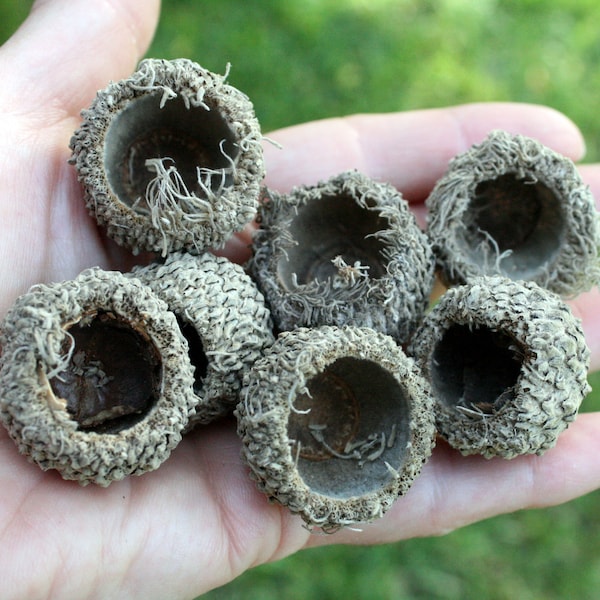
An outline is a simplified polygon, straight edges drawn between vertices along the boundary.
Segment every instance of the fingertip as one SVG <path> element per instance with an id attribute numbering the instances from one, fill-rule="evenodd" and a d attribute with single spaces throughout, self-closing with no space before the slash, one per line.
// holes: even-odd
<path id="1" fill-rule="evenodd" d="M 543 144 L 575 161 L 579 161 L 585 156 L 586 146 L 582 133 L 575 123 L 565 114 L 552 107 L 537 104 L 501 102 L 499 103 L 477 103 L 461 105 L 450 109 L 464 131 L 466 141 L 470 144 L 480 142 L 491 130 L 490 124 L 495 121 L 499 124 L 492 128 L 501 128 L 513 134 L 517 134 L 533 137 Z"/>

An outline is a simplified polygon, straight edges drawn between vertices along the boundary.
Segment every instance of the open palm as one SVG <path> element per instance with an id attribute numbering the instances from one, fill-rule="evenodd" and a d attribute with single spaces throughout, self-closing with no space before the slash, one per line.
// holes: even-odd
<path id="1" fill-rule="evenodd" d="M 228 581 L 253 565 L 283 557 L 306 546 L 327 543 L 371 544 L 420 535 L 438 534 L 491 515 L 522 508 L 562 502 L 600 486 L 600 415 L 585 414 L 560 439 L 557 447 L 542 457 L 524 457 L 511 461 L 464 458 L 440 444 L 408 495 L 398 501 L 385 518 L 363 528 L 362 532 L 346 530 L 331 536 L 311 536 L 288 511 L 270 503 L 255 490 L 240 459 L 234 422 L 226 421 L 192 431 L 158 471 L 112 484 L 106 489 L 63 481 L 56 472 L 43 473 L 20 455 L 4 431 L 0 431 L 0 578 L 3 598 L 190 598 Z M 0 315 L 4 313 L 17 296 L 36 282 L 69 279 L 90 265 L 128 270 L 134 259 L 103 236 L 85 210 L 73 168 L 67 164 L 69 138 L 79 123 L 79 111 L 88 105 L 97 89 L 130 73 L 147 47 L 158 16 L 158 1 L 110 0 L 38 0 L 27 23 L 0 51 L 0 176 L 0 249 L 3 260 L 0 276 Z M 265 146 L 269 186 L 283 191 L 354 167 L 397 186 L 423 216 L 422 202 L 452 156 L 483 138 L 491 128 L 501 128 L 529 135 L 574 158 L 579 158 L 584 150 L 580 134 L 566 118 L 548 109 L 530 106 L 489 104 L 401 114 L 363 116 L 311 123 L 270 134 L 284 147 Z M 573 305 L 583 320 L 595 367 L 600 365 L 600 304 L 597 291 L 581 296 Z M 244 259 L 248 233 L 233 239 L 226 251 L 232 259 Z M 594 191 L 600 192 L 600 169 L 589 165 L 581 170 Z"/>

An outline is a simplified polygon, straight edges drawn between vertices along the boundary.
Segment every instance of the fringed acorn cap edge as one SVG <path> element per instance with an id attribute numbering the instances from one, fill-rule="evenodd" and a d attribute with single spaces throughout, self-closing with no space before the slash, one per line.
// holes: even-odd
<path id="1" fill-rule="evenodd" d="M 510 458 L 523 454 L 534 453 L 540 454 L 555 445 L 559 435 L 575 418 L 580 405 L 590 389 L 587 379 L 590 357 L 579 318 L 574 317 L 568 305 L 556 295 L 532 282 L 517 282 L 498 276 L 475 278 L 471 283 L 448 290 L 428 315 L 409 346 L 409 355 L 414 356 L 424 375 L 432 384 L 435 400 L 436 424 L 439 432 L 450 445 L 464 454 L 480 454 L 488 458 L 495 456 Z M 457 408 L 460 398 L 443 401 L 440 386 L 451 379 L 465 377 L 464 373 L 445 373 L 435 350 L 453 326 L 464 327 L 466 331 L 486 330 L 506 337 L 513 360 L 520 362 L 520 369 L 514 385 L 505 396 L 505 402 L 495 410 L 481 410 L 476 406 Z M 440 368 L 438 382 L 434 372 Z"/>
<path id="2" fill-rule="evenodd" d="M 18 298 L 5 317 L 2 328 L 2 355 L 0 373 L 0 386 L 3 391 L 0 401 L 0 418 L 21 452 L 43 469 L 57 469 L 64 479 L 73 479 L 84 485 L 92 482 L 103 486 L 132 474 L 138 475 L 157 468 L 170 454 L 180 440 L 194 404 L 192 389 L 193 377 L 184 341 L 177 328 L 174 316 L 167 309 L 166 304 L 140 283 L 121 274 L 94 268 L 82 272 L 75 280 L 34 286 L 30 291 Z M 81 430 L 65 409 L 64 402 L 54 395 L 50 382 L 53 377 L 60 377 L 70 359 L 64 352 L 68 326 L 87 318 L 96 311 L 110 313 L 127 322 L 156 349 L 160 357 L 161 365 L 159 394 L 143 419 L 115 434 Z"/>
<path id="3" fill-rule="evenodd" d="M 247 374 L 240 404 L 236 410 L 238 433 L 243 443 L 242 454 L 259 489 L 302 518 L 310 529 L 315 527 L 332 533 L 341 527 L 362 522 L 369 522 L 382 516 L 399 496 L 407 492 L 429 457 L 435 444 L 435 431 L 430 388 L 411 359 L 404 354 L 391 338 L 367 328 L 322 326 L 318 328 L 301 328 L 283 333 Z M 298 469 L 298 457 L 288 433 L 289 420 L 294 411 L 294 401 L 313 377 L 329 367 L 342 357 L 351 357 L 375 364 L 388 373 L 406 396 L 407 413 L 403 414 L 406 431 L 402 441 L 389 439 L 389 446 L 404 444 L 397 448 L 400 463 L 388 464 L 384 456 L 374 459 L 382 461 L 381 471 L 385 478 L 374 489 L 346 497 L 332 496 L 313 490 L 304 480 Z M 360 467 L 356 466 L 354 477 L 360 479 Z M 348 485 L 359 485 L 349 478 Z"/>
<path id="4" fill-rule="evenodd" d="M 434 280 L 434 257 L 428 239 L 418 226 L 407 202 L 392 185 L 378 182 L 357 171 L 348 171 L 314 185 L 296 187 L 288 195 L 267 190 L 258 212 L 259 229 L 254 233 L 252 247 L 253 255 L 246 267 L 263 293 L 272 312 L 275 324 L 281 330 L 290 330 L 300 326 L 312 327 L 324 325 L 349 325 L 370 327 L 393 337 L 401 343 L 408 339 L 425 313 Z M 298 243 L 292 230 L 294 221 L 304 208 L 325 198 L 347 197 L 360 209 L 372 214 L 380 229 L 369 234 L 380 246 L 381 275 L 369 276 L 369 265 L 346 264 L 341 256 L 331 258 L 338 270 L 339 277 L 293 284 L 284 284 L 279 270 Z M 318 219 L 327 220 L 327 213 Z M 344 279 L 342 286 L 338 279 Z"/>
<path id="5" fill-rule="evenodd" d="M 249 98 L 239 90 L 225 82 L 228 73 L 223 76 L 210 72 L 189 59 L 164 60 L 146 58 L 129 78 L 111 83 L 98 93 L 88 109 L 82 111 L 82 122 L 70 141 L 73 162 L 84 191 L 84 198 L 89 211 L 112 239 L 136 254 L 142 251 L 158 252 L 163 255 L 180 250 L 199 252 L 212 247 L 221 247 L 233 233 L 242 229 L 255 216 L 262 180 L 265 174 L 260 126 Z M 160 97 L 160 108 L 180 99 L 183 110 L 218 111 L 232 135 L 231 145 L 236 151 L 236 157 L 229 157 L 227 167 L 207 174 L 209 182 L 215 180 L 219 186 L 216 194 L 208 190 L 209 198 L 196 197 L 187 190 L 176 169 L 163 163 L 166 157 L 147 157 L 161 161 L 156 166 L 155 189 L 169 192 L 169 197 L 157 198 L 156 210 L 152 214 L 140 213 L 132 208 L 131 203 L 120 201 L 109 180 L 114 169 L 106 165 L 106 139 L 114 119 L 136 100 L 149 95 Z"/>
<path id="6" fill-rule="evenodd" d="M 464 284 L 474 277 L 492 275 L 531 280 L 563 297 L 572 297 L 600 283 L 600 221 L 590 189 L 583 181 L 572 161 L 531 138 L 495 129 L 485 140 L 452 159 L 445 174 L 440 178 L 426 201 L 428 212 L 427 232 L 435 254 L 442 279 L 448 286 Z M 491 181 L 504 176 L 512 176 L 526 184 L 541 184 L 553 195 L 555 206 L 543 226 L 548 232 L 541 230 L 538 236 L 548 238 L 540 243 L 548 245 L 546 260 L 535 269 L 535 274 L 525 276 L 507 271 L 503 266 L 508 255 L 483 232 L 478 234 L 482 253 L 468 246 L 475 233 L 467 230 L 473 220 L 470 214 L 472 201 L 480 184 Z M 482 252 L 489 254 L 486 259 Z"/>

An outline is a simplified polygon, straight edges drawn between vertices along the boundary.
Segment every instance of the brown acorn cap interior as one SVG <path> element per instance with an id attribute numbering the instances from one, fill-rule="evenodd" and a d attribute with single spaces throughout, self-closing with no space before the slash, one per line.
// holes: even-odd
<path id="1" fill-rule="evenodd" d="M 447 407 L 457 407 L 478 413 L 492 414 L 514 398 L 516 385 L 524 358 L 524 351 L 521 345 L 506 333 L 488 328 L 454 324 L 446 330 L 432 353 L 430 368 L 432 384 L 435 396 Z"/>
<path id="2" fill-rule="evenodd" d="M 310 395 L 302 394 L 293 399 L 293 406 L 288 423 L 288 437 L 293 440 L 292 453 L 296 457 L 298 473 L 313 492 L 339 498 L 346 498 L 378 489 L 389 481 L 392 475 L 385 463 L 399 467 L 410 436 L 407 395 L 393 375 L 374 361 L 343 356 L 306 382 Z"/>
<path id="3" fill-rule="evenodd" d="M 501 260 L 500 265 L 503 272 L 511 278 L 530 279 L 552 262 L 558 253 L 564 236 L 565 221 L 560 201 L 550 188 L 541 183 L 519 178 L 514 174 L 508 173 L 493 179 L 480 182 L 477 186 L 465 217 L 467 226 L 465 235 L 466 243 L 470 248 L 470 258 L 477 264 L 494 263 L 502 253 L 509 251 Z M 489 247 L 489 235 L 497 246 L 497 252 L 492 256 L 488 256 L 481 252 L 482 245 Z"/>
<path id="4" fill-rule="evenodd" d="M 204 351 L 204 347 L 201 338 L 193 324 L 186 320 L 178 314 L 175 314 L 181 332 L 188 343 L 188 355 L 194 368 L 194 390 L 197 394 L 202 389 L 203 381 L 207 374 L 209 360 Z"/>
<path id="5" fill-rule="evenodd" d="M 66 401 L 66 410 L 78 424 L 79 429 L 104 433 L 116 433 L 137 423 L 145 416 L 155 403 L 160 392 L 161 362 L 158 350 L 148 337 L 127 322 L 110 313 L 100 312 L 86 317 L 67 328 L 70 335 L 65 342 L 65 352 L 72 348 L 71 358 L 66 369 L 50 381 L 53 393 Z"/>
<path id="6" fill-rule="evenodd" d="M 387 219 L 380 217 L 378 212 L 361 207 L 352 197 L 340 195 L 322 197 L 311 201 L 298 208 L 298 214 L 293 220 L 289 228 L 291 236 L 298 244 L 286 250 L 286 255 L 278 264 L 278 274 L 283 285 L 290 290 L 294 288 L 293 277 L 294 273 L 298 284 L 303 285 L 316 280 L 323 282 L 339 274 L 339 269 L 331 262 L 339 256 L 351 269 L 358 260 L 361 265 L 370 267 L 366 272 L 370 279 L 379 278 L 386 273 L 386 260 L 382 253 L 385 244 L 371 234 L 390 228 Z"/>
<path id="7" fill-rule="evenodd" d="M 174 165 L 189 191 L 200 197 L 205 195 L 198 184 L 197 167 L 212 169 L 222 169 L 230 166 L 230 159 L 234 159 L 238 153 L 233 132 L 218 109 L 212 106 L 210 111 L 200 106 L 187 108 L 180 97 L 169 100 L 160 108 L 162 93 L 152 93 L 133 99 L 112 121 L 106 134 L 104 163 L 108 180 L 113 191 L 122 202 L 140 212 L 148 212 L 148 205 L 144 202 L 147 185 L 157 174 L 145 164 L 147 159 L 170 158 L 174 162 L 166 161 L 165 167 Z M 213 186 L 221 186 L 222 180 L 220 176 L 212 179 Z M 225 185 L 231 185 L 231 175 L 227 175 Z"/>

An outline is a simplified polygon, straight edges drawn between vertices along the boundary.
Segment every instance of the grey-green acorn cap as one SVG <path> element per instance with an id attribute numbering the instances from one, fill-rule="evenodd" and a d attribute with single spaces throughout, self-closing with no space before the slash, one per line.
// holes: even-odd
<path id="1" fill-rule="evenodd" d="M 447 285 L 463 284 L 473 277 L 485 275 L 500 275 L 513 279 L 531 280 L 565 297 L 574 296 L 598 283 L 600 274 L 600 228 L 592 194 L 579 175 L 572 161 L 530 138 L 501 131 L 493 131 L 488 138 L 452 160 L 445 175 L 439 180 L 426 202 L 428 209 L 428 232 L 443 279 Z"/>
<path id="2" fill-rule="evenodd" d="M 188 359 L 186 343 L 165 303 L 140 282 L 116 272 L 93 269 L 82 272 L 75 280 L 33 287 L 30 291 L 18 298 L 5 317 L 2 328 L 2 353 L 0 371 L 0 418 L 21 452 L 43 469 L 57 469 L 64 479 L 78 480 L 83 485 L 92 482 L 103 486 L 132 474 L 138 475 L 157 468 L 167 457 L 180 440 L 194 406 L 192 367 Z"/>
<path id="3" fill-rule="evenodd" d="M 369 327 L 393 336 L 399 342 L 406 341 L 422 317 L 427 306 L 434 278 L 434 257 L 426 237 L 417 225 L 407 203 L 391 185 L 377 182 L 356 171 L 343 173 L 312 186 L 297 187 L 288 194 L 270 192 L 261 204 L 258 218 L 260 225 L 253 238 L 253 255 L 247 266 L 266 299 L 279 330 L 289 330 L 302 326 L 312 327 L 326 324 L 339 326 L 346 324 Z"/>
<path id="4" fill-rule="evenodd" d="M 579 320 L 574 317 L 569 308 L 558 296 L 532 282 L 520 282 L 497 276 L 475 278 L 471 283 L 448 290 L 428 315 L 415 335 L 409 350 L 432 385 L 435 400 L 437 429 L 450 445 L 464 454 L 480 454 L 488 458 L 495 456 L 510 458 L 523 454 L 541 453 L 555 445 L 558 436 L 575 418 L 582 400 L 590 389 L 587 380 L 590 356 Z"/>
<path id="5" fill-rule="evenodd" d="M 246 95 L 225 82 L 226 76 L 217 75 L 186 59 L 171 60 L 145 59 L 129 78 L 111 83 L 99 92 L 89 108 L 82 112 L 83 122 L 71 139 L 72 159 L 83 187 L 86 206 L 112 239 L 136 253 L 143 250 L 159 252 L 163 255 L 179 250 L 198 252 L 210 247 L 221 247 L 233 232 L 240 230 L 254 218 L 264 171 L 260 127 L 251 102 Z"/>
<path id="6" fill-rule="evenodd" d="M 176 316 L 182 332 L 188 341 L 191 361 L 195 368 L 195 382 L 196 406 L 189 425 L 208 422 L 232 411 L 238 402 L 243 375 L 274 341 L 270 314 L 257 287 L 241 267 L 224 258 L 207 253 L 197 256 L 184 253 L 169 255 L 163 264 L 155 263 L 148 266 L 134 269 L 133 274 L 149 286 L 168 306 Z"/>
<path id="7" fill-rule="evenodd" d="M 242 453 L 260 490 L 302 517 L 309 527 L 317 526 L 329 532 L 354 523 L 371 521 L 381 516 L 399 496 L 407 491 L 432 452 L 435 436 L 431 390 L 411 359 L 404 354 L 391 337 L 367 328 L 322 326 L 317 328 L 303 328 L 281 333 L 277 340 L 255 364 L 246 376 L 242 399 L 237 409 L 238 431 L 243 443 Z"/>

